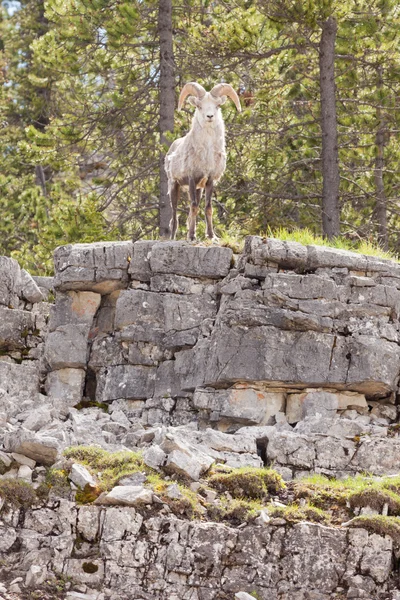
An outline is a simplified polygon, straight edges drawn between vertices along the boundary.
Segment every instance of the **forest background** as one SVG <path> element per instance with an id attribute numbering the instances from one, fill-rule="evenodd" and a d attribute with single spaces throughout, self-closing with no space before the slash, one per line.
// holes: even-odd
<path id="1" fill-rule="evenodd" d="M 207 90 L 220 81 L 229 83 L 238 91 L 243 109 L 240 116 L 230 102 L 223 109 L 227 132 L 227 168 L 214 197 L 216 233 L 239 238 L 247 234 L 263 234 L 278 227 L 306 228 L 329 237 L 341 235 L 350 240 L 376 240 L 384 248 L 400 252 L 400 5 L 390 0 L 249 0 L 217 1 L 200 0 L 25 0 L 4 2 L 0 11 L 0 253 L 16 257 L 31 273 L 49 273 L 53 248 L 61 244 L 112 239 L 156 238 L 166 234 L 170 214 L 162 159 L 171 141 L 189 130 L 193 109 L 189 105 L 180 113 L 175 112 L 179 91 L 186 81 L 199 81 Z M 189 205 L 183 197 L 179 208 L 183 224 Z"/>

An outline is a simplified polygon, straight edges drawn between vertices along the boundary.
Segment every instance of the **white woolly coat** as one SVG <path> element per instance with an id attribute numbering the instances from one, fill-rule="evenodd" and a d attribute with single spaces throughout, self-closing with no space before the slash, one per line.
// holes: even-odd
<path id="1" fill-rule="evenodd" d="M 165 165 L 170 187 L 174 181 L 187 188 L 189 178 L 194 178 L 196 182 L 196 187 L 205 187 L 207 179 L 211 177 L 214 182 L 218 181 L 223 174 L 226 166 L 225 133 L 224 122 L 220 114 L 215 123 L 202 126 L 199 122 L 195 112 L 190 130 L 187 135 L 174 141 L 166 156 Z"/>

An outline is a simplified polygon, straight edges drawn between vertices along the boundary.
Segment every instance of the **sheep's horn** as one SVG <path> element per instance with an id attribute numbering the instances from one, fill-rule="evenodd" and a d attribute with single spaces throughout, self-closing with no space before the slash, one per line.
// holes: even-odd
<path id="1" fill-rule="evenodd" d="M 213 88 L 210 92 L 212 96 L 217 97 L 224 95 L 228 96 L 234 103 L 238 111 L 241 112 L 241 107 L 239 98 L 236 92 L 230 84 L 220 83 L 213 87 Z"/>
<path id="2" fill-rule="evenodd" d="M 201 99 L 205 96 L 206 90 L 199 84 L 195 82 L 191 82 L 186 84 L 185 85 L 180 94 L 178 105 L 178 110 L 182 110 L 181 109 L 186 98 L 186 97 L 190 95 L 194 95 Z"/>

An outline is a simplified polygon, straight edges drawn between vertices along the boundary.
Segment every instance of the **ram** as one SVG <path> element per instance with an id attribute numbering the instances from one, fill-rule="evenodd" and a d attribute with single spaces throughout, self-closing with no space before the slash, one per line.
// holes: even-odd
<path id="1" fill-rule="evenodd" d="M 186 98 L 196 109 L 193 117 L 191 129 L 185 136 L 174 141 L 171 146 L 166 156 L 165 167 L 168 178 L 169 195 L 172 209 L 172 217 L 170 225 L 171 239 L 175 239 L 178 223 L 177 209 L 181 189 L 189 192 L 190 208 L 188 223 L 188 240 L 194 240 L 196 233 L 196 220 L 203 191 L 205 188 L 205 208 L 207 232 L 207 237 L 213 239 L 214 235 L 212 220 L 212 196 L 214 184 L 220 179 L 224 172 L 226 164 L 225 139 L 225 132 L 224 123 L 220 108 L 229 97 L 235 104 L 238 111 L 241 111 L 239 98 L 232 86 L 224 83 L 217 84 L 209 93 L 199 83 L 191 82 L 184 86 L 179 97 L 178 110 L 181 110 Z"/>

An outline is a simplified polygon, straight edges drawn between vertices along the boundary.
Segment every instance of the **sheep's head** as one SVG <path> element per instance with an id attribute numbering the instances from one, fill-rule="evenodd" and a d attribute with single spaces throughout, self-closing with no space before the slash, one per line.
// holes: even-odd
<path id="1" fill-rule="evenodd" d="M 220 118 L 220 106 L 225 103 L 228 97 L 233 100 L 238 111 L 241 111 L 240 101 L 235 91 L 231 85 L 222 83 L 217 85 L 208 93 L 200 84 L 192 82 L 185 85 L 181 92 L 178 105 L 178 110 L 181 110 L 183 104 L 189 95 L 188 102 L 197 108 L 197 118 L 202 126 L 208 126 L 213 127 Z"/>

